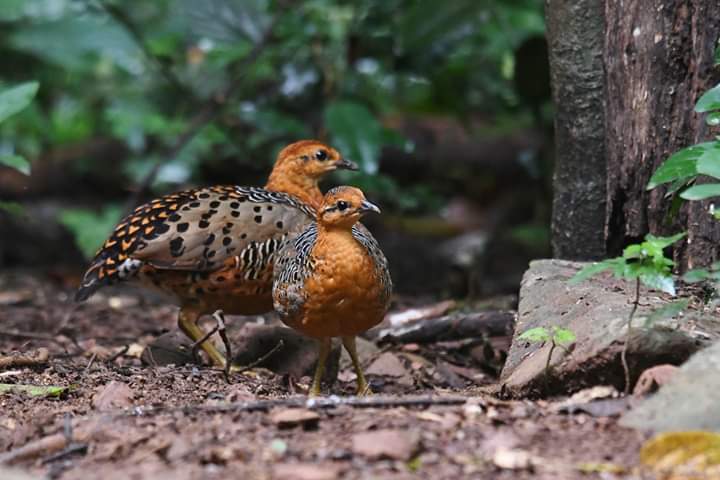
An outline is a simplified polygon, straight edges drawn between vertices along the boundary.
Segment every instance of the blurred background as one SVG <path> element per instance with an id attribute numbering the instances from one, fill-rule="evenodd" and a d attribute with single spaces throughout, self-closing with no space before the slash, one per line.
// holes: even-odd
<path id="1" fill-rule="evenodd" d="M 124 213 L 154 196 L 198 185 L 220 184 L 263 185 L 279 148 L 300 138 L 321 138 L 361 165 L 362 173 L 341 172 L 324 185 L 355 184 L 383 208 L 383 215 L 367 222 L 388 255 L 398 294 L 426 297 L 485 298 L 515 294 L 528 260 L 549 255 L 550 188 L 552 171 L 552 116 L 542 0 L 457 0 L 442 2 L 399 0 L 311 1 L 233 0 L 1 0 L 0 11 L 0 99 L 19 108 L 0 116 L 0 268 L 36 270 L 70 286 L 76 284 L 88 259 Z"/>

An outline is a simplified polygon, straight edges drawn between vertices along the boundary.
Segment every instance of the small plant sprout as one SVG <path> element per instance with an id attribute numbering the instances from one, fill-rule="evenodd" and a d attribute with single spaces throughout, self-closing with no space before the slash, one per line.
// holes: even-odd
<path id="1" fill-rule="evenodd" d="M 576 341 L 576 335 L 572 330 L 562 327 L 552 326 L 551 330 L 545 327 L 537 327 L 526 330 L 517 339 L 527 341 L 531 343 L 541 343 L 550 342 L 550 349 L 546 358 L 545 371 L 546 384 L 549 377 L 550 365 L 553 353 L 556 348 L 560 348 L 569 353 L 567 346 Z"/>
<path id="2" fill-rule="evenodd" d="M 684 237 L 686 233 L 681 233 L 670 237 L 657 237 L 648 233 L 642 243 L 632 244 L 626 247 L 622 256 L 594 263 L 583 268 L 571 279 L 570 283 L 579 283 L 601 272 L 609 270 L 618 278 L 622 278 L 629 281 L 634 279 L 634 298 L 627 322 L 627 335 L 621 354 L 621 360 L 624 372 L 625 382 L 625 394 L 629 393 L 630 387 L 630 373 L 627 361 L 627 349 L 632 333 L 632 323 L 639 304 L 641 283 L 649 288 L 662 291 L 674 296 L 676 294 L 674 281 L 671 272 L 674 263 L 672 259 L 666 257 L 662 251 Z"/>

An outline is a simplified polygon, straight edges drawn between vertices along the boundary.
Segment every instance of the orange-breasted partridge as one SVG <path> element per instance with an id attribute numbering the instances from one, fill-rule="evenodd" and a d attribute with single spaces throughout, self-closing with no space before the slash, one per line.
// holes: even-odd
<path id="1" fill-rule="evenodd" d="M 197 323 L 201 316 L 219 310 L 231 314 L 258 314 L 272 310 L 272 278 L 274 259 L 284 242 L 313 220 L 323 198 L 317 182 L 326 174 L 337 169 L 357 169 L 355 164 L 343 158 L 335 149 L 315 140 L 305 140 L 288 145 L 279 153 L 266 187 L 213 186 L 170 194 L 138 207 L 118 224 L 111 235 L 96 254 L 84 276 L 76 296 L 77 301 L 85 300 L 102 286 L 128 280 L 171 294 L 180 306 L 178 321 L 179 328 L 206 352 L 214 364 L 229 368 L 225 358 L 209 341 L 200 341 L 207 337 Z"/>
<path id="2" fill-rule="evenodd" d="M 357 221 L 368 212 L 380 212 L 379 208 L 365 199 L 361 190 L 351 187 L 338 187 L 329 191 L 317 213 L 317 222 L 311 222 L 301 234 L 286 243 L 275 263 L 273 293 L 274 306 L 284 323 L 306 335 L 319 339 L 319 358 L 309 395 L 320 395 L 320 384 L 333 337 L 340 337 L 353 363 L 357 377 L 357 394 L 362 395 L 371 393 L 357 357 L 355 336 L 380 323 L 388 309 L 392 286 L 387 261 L 377 242 L 367 229 Z"/>

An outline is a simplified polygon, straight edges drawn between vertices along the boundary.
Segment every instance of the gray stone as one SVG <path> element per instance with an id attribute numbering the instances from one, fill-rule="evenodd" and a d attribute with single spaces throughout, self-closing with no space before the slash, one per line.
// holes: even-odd
<path id="1" fill-rule="evenodd" d="M 676 372 L 668 383 L 662 386 L 658 392 L 641 403 L 621 418 L 621 424 L 630 427 L 658 432 L 667 431 L 708 430 L 720 432 L 720 342 L 716 342 L 714 345 L 697 353 Z"/>
<path id="2" fill-rule="evenodd" d="M 283 341 L 283 346 L 259 365 L 281 375 L 291 375 L 297 379 L 303 376 L 312 376 L 318 359 L 318 344 L 317 340 L 305 336 L 288 327 L 271 325 L 261 325 L 249 323 L 229 334 L 234 356 L 234 362 L 239 365 L 247 365 L 256 361 L 277 346 L 279 342 Z M 335 342 L 326 364 L 325 382 L 333 383 L 337 376 L 340 353 L 339 343 Z"/>
<path id="3" fill-rule="evenodd" d="M 634 284 L 613 278 L 610 274 L 602 274 L 578 284 L 570 285 L 568 281 L 585 263 L 556 260 L 539 260 L 532 262 L 521 283 L 518 317 L 513 340 L 501 377 L 504 393 L 510 396 L 522 396 L 533 394 L 568 393 L 593 385 L 612 385 L 620 389 L 624 388 L 623 370 L 620 361 L 620 353 L 626 337 L 626 322 L 632 303 Z M 695 328 L 686 328 L 687 322 L 671 319 L 660 320 L 648 327 L 644 327 L 648 314 L 672 300 L 669 296 L 642 288 L 640 304 L 633 323 L 633 333 L 628 350 L 628 360 L 632 374 L 632 382 L 645 369 L 660 363 L 680 364 L 710 339 L 719 337 L 717 333 Z M 577 340 L 567 351 L 557 347 L 553 352 L 550 374 L 545 376 L 546 361 L 551 345 L 517 340 L 519 335 L 531 328 L 544 327 L 549 329 L 554 326 L 568 328 L 575 333 Z"/>

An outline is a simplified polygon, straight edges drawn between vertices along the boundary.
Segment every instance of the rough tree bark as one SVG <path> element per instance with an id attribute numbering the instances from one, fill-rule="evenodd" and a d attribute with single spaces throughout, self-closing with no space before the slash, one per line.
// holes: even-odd
<path id="1" fill-rule="evenodd" d="M 689 240 L 674 252 L 681 269 L 706 264 L 718 258 L 720 251 L 720 225 L 707 214 L 707 202 L 689 202 L 668 222 L 670 203 L 663 189 L 648 192 L 645 188 L 652 172 L 673 152 L 717 134 L 706 128 L 703 117 L 693 112 L 694 103 L 706 89 L 720 81 L 720 72 L 713 68 L 713 51 L 720 32 L 720 2 L 713 0 L 547 0 L 546 7 L 555 99 L 559 109 L 556 121 L 558 158 L 556 178 L 570 176 L 569 193 L 556 190 L 553 239 L 556 256 L 577 259 L 597 259 L 599 246 L 595 242 L 585 245 L 588 229 L 602 241 L 605 255 L 617 255 L 626 244 L 641 238 L 648 232 L 664 234 L 687 230 Z M 581 86 L 599 74 L 604 88 L 599 97 L 595 88 L 573 90 L 557 82 L 569 81 Z M 604 202 L 583 202 L 590 182 L 600 182 L 604 188 Z M 584 101 L 588 108 L 596 109 L 605 122 L 596 131 L 597 119 L 586 113 L 574 117 L 560 114 L 582 107 Z M 582 154 L 583 142 L 596 141 L 598 135 L 603 137 L 602 146 Z M 589 57 L 596 59 L 598 42 L 602 51 L 600 62 L 594 61 L 592 73 L 583 74 Z M 568 67 L 561 48 L 582 52 Z M 565 78 L 559 73 L 574 68 L 575 75 Z M 567 222 L 578 215 L 587 215 L 586 220 Z M 579 136 L 564 135 L 563 130 L 574 132 Z M 572 188 L 573 183 L 579 184 L 586 189 Z M 570 203 L 563 200 L 563 195 L 571 197 Z M 585 32 L 588 40 L 575 32 Z M 594 170 L 587 166 L 586 162 L 594 163 Z M 569 22 L 562 18 L 575 15 Z M 601 189 L 595 185 L 594 195 Z"/>
<path id="2" fill-rule="evenodd" d="M 556 111 L 555 131 L 556 143 L 552 232 L 552 246 L 555 257 L 570 259 L 599 259 L 605 256 L 605 232 L 606 162 L 604 129 L 605 117 L 604 105 L 603 42 L 604 27 L 602 2 L 598 0 L 548 0 L 546 7 L 551 80 Z"/>

